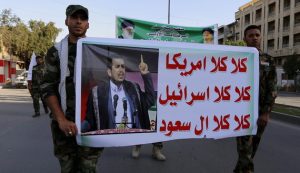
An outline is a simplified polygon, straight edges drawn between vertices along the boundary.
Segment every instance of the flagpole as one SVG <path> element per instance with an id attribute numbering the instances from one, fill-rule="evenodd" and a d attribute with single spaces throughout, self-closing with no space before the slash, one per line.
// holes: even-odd
<path id="1" fill-rule="evenodd" d="M 168 0 L 168 24 L 170 24 L 170 0 Z"/>

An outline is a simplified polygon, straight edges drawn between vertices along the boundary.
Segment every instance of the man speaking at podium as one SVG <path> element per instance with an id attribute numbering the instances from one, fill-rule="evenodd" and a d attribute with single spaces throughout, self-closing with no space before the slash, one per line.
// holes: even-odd
<path id="1" fill-rule="evenodd" d="M 150 129 L 150 124 L 148 112 L 148 109 L 155 104 L 155 94 L 150 72 L 148 70 L 148 65 L 144 62 L 142 57 L 139 65 L 139 69 L 143 79 L 145 88 L 144 92 L 140 89 L 139 85 L 126 80 L 125 79 L 125 61 L 123 57 L 119 55 L 115 55 L 112 57 L 108 58 L 107 65 L 107 73 L 109 77 L 109 81 L 102 81 L 96 86 L 91 89 L 88 100 L 86 118 L 83 123 L 82 132 L 106 129 L 124 129 L 129 128 Z"/>

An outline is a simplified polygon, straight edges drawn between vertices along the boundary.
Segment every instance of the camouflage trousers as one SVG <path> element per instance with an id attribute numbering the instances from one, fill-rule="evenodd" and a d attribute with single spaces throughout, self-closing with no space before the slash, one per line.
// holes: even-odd
<path id="1" fill-rule="evenodd" d="M 33 106 L 36 114 L 38 113 L 39 115 L 40 111 L 40 107 L 39 100 L 41 98 L 44 109 L 47 114 L 48 110 L 46 103 L 43 98 L 42 98 L 39 90 L 33 90 L 31 93 L 31 94 L 33 101 Z"/>
<path id="2" fill-rule="evenodd" d="M 100 156 L 103 150 L 103 148 L 98 148 L 86 147 L 77 145 L 75 137 L 67 137 L 59 128 L 57 121 L 53 120 L 52 121 L 51 126 L 53 142 L 54 144 L 54 153 L 55 155 L 58 159 L 60 163 L 61 169 L 61 173 L 96 173 L 96 167 L 98 159 Z"/>
<path id="3" fill-rule="evenodd" d="M 238 159 L 236 166 L 234 170 L 235 173 L 250 173 L 254 172 L 254 166 L 253 159 L 255 155 L 257 150 L 263 133 L 266 126 L 260 127 L 262 126 L 258 126 L 257 133 L 256 135 L 250 136 L 245 136 L 237 137 L 236 139 L 237 143 Z"/>

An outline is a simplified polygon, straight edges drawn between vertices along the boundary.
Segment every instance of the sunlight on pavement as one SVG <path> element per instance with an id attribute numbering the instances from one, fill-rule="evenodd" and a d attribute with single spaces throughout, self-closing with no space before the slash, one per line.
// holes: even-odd
<path id="1" fill-rule="evenodd" d="M 17 103 L 24 102 L 32 102 L 32 99 L 28 90 L 29 89 L 0 89 L 0 103 L 3 102 L 8 103 L 19 102 Z"/>

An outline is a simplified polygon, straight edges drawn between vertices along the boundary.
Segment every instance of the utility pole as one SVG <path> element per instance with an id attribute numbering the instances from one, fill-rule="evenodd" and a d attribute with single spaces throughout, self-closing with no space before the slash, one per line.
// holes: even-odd
<path id="1" fill-rule="evenodd" d="M 170 0 L 168 0 L 168 24 L 170 24 Z"/>

